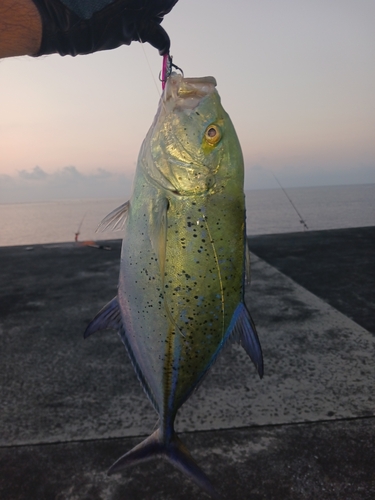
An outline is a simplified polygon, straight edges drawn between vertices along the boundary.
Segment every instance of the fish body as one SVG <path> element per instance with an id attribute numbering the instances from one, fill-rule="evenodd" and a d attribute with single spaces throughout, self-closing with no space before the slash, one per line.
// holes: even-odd
<path id="1" fill-rule="evenodd" d="M 111 467 L 110 473 L 156 455 L 163 455 L 200 485 L 213 497 L 219 497 L 205 475 L 176 436 L 173 426 L 177 411 L 201 381 L 230 337 L 242 344 L 262 375 L 263 368 L 261 351 L 254 325 L 244 303 L 244 287 L 246 263 L 245 203 L 243 189 L 243 161 L 240 145 L 230 118 L 223 108 L 212 77 L 184 78 L 180 75 L 171 75 L 168 80 L 154 121 L 144 141 L 140 152 L 131 200 L 109 215 L 102 223 L 113 226 L 124 222 L 124 237 L 122 247 L 118 294 L 87 327 L 85 337 L 102 328 L 117 328 L 127 349 L 140 382 L 159 416 L 160 428 L 149 438 L 122 457 Z"/>

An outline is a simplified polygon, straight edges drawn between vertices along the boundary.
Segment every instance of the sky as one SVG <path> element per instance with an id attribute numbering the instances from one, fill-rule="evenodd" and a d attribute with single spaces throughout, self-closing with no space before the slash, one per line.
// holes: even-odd
<path id="1" fill-rule="evenodd" d="M 284 187 L 375 183 L 375 1 L 370 0 L 180 0 L 162 24 L 171 37 L 171 52 L 174 62 L 183 69 L 186 77 L 212 75 L 216 78 L 223 105 L 231 117 L 239 137 L 245 160 L 245 189 L 278 188 L 273 172 Z M 23 57 L 0 60 L 0 203 L 36 201 L 66 198 L 129 197 L 139 149 L 156 112 L 161 89 L 159 78 L 161 59 L 156 49 L 135 42 L 130 46 L 78 57 L 53 55 L 37 58 Z"/>

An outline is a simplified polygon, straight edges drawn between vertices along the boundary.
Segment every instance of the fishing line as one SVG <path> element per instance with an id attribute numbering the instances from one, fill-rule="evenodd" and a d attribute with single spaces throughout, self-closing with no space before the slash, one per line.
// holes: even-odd
<path id="1" fill-rule="evenodd" d="M 171 313 L 169 307 L 165 293 L 165 289 L 163 292 L 163 295 L 165 304 L 165 308 L 167 315 L 168 318 L 173 326 L 174 326 L 184 339 L 186 338 L 186 337 L 177 324 L 176 319 L 175 321 Z"/>
<path id="2" fill-rule="evenodd" d="M 308 230 L 309 229 L 307 225 L 307 224 L 302 216 L 289 196 L 274 173 L 270 170 L 269 171 L 273 176 L 288 199 L 292 206 L 296 212 L 300 219 L 300 223 L 303 224 L 304 230 Z"/>
<path id="3" fill-rule="evenodd" d="M 78 241 L 78 237 L 79 237 L 82 225 L 87 213 L 86 211 L 83 216 L 76 232 L 75 233 L 75 239 L 76 243 Z"/>
<path id="4" fill-rule="evenodd" d="M 210 232 L 207 220 L 207 216 L 203 215 L 203 219 L 205 223 L 214 254 L 215 261 L 218 272 L 218 276 L 220 285 L 221 300 L 222 318 L 222 341 L 224 338 L 224 334 L 225 314 L 225 309 L 224 292 L 222 279 L 220 269 L 219 262 L 216 250 L 213 239 Z"/>
<path id="5" fill-rule="evenodd" d="M 141 45 L 142 50 L 148 67 L 151 74 L 152 79 L 156 88 L 157 93 L 160 99 L 161 95 L 160 90 L 155 78 L 154 75 L 153 71 L 151 67 L 150 63 L 143 45 L 143 42 L 138 32 L 138 38 Z"/>
<path id="6" fill-rule="evenodd" d="M 218 272 L 218 276 L 220 284 L 222 319 L 222 340 L 224 337 L 225 313 L 223 281 L 222 281 L 218 258 L 213 240 L 207 222 L 205 215 L 203 218 L 207 229 L 214 254 L 215 261 Z M 166 314 L 169 320 L 184 339 L 186 337 L 179 327 L 170 310 L 164 287 L 164 272 L 162 272 L 162 280 L 163 294 Z M 166 107 L 157 83 L 148 58 L 141 39 L 138 33 L 138 37 L 141 44 L 142 50 L 153 81 L 158 95 L 165 112 L 166 111 Z M 192 155 L 186 148 L 186 147 L 178 137 L 174 134 L 174 139 L 180 146 L 185 153 L 191 160 L 193 163 L 197 165 L 196 159 L 193 159 Z M 182 72 L 183 77 L 183 70 L 171 62 L 170 58 L 170 66 Z M 188 115 L 188 119 L 194 123 L 191 115 Z M 204 167 L 203 163 L 199 162 L 198 164 L 200 167 Z M 163 60 L 163 70 L 164 68 L 164 58 Z M 163 87 L 164 88 L 166 80 L 165 79 Z M 167 78 L 171 75 L 167 75 Z"/>
<path id="7" fill-rule="evenodd" d="M 165 306 L 166 313 L 168 318 L 171 323 L 177 330 L 183 338 L 187 338 L 186 337 L 177 324 L 176 320 L 173 317 L 171 312 L 169 308 L 168 302 L 165 294 L 164 283 L 164 272 L 162 272 L 162 280 L 163 294 Z M 158 85 L 156 81 L 148 58 L 142 42 L 141 38 L 138 33 L 138 38 L 141 44 L 141 47 L 153 81 L 157 91 L 157 93 L 164 109 L 166 112 L 166 107 L 164 101 L 161 97 L 161 93 Z"/>
<path id="8" fill-rule="evenodd" d="M 165 103 L 163 99 L 161 99 L 162 95 L 159 87 L 157 83 L 148 58 L 145 49 L 144 49 L 142 40 L 138 32 L 138 37 L 148 67 L 158 95 L 163 108 L 165 112 L 167 111 Z M 182 142 L 179 138 L 174 135 L 174 138 L 188 155 L 192 160 L 191 155 L 186 149 Z M 183 77 L 184 75 L 183 70 L 172 62 L 172 57 L 168 55 L 170 59 L 170 69 L 174 68 L 181 71 Z M 189 119 L 192 120 L 191 115 L 188 115 Z M 163 60 L 163 69 L 164 67 L 164 58 Z M 171 75 L 167 75 L 167 79 Z M 203 166 L 202 164 L 198 166 Z"/>

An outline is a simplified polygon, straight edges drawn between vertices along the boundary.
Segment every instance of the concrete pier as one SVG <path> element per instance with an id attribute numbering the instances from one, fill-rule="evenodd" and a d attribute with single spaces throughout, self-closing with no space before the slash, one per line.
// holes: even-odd
<path id="1" fill-rule="evenodd" d="M 260 381 L 253 366 L 240 346 L 234 345 L 225 349 L 200 388 L 180 409 L 176 427 L 182 440 L 224 498 L 236 500 L 373 500 L 375 496 L 375 328 L 374 271 L 375 227 L 249 237 L 252 254 L 252 282 L 246 293 L 246 300 L 257 326 L 264 352 L 265 376 Z M 87 323 L 116 294 L 121 242 L 110 241 L 111 251 L 66 244 L 0 248 L 0 358 L 1 362 L 0 425 L 0 499 L 5 500 L 179 500 L 209 498 L 169 463 L 155 460 L 107 478 L 106 471 L 113 462 L 154 430 L 157 417 L 141 388 L 119 338 L 113 331 L 101 332 L 84 341 L 82 335 Z"/>

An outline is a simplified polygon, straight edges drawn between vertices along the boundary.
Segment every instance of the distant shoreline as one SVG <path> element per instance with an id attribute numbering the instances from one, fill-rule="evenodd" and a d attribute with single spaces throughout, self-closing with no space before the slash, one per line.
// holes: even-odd
<path id="1" fill-rule="evenodd" d="M 279 233 L 251 234 L 247 234 L 247 240 L 266 239 L 278 238 L 302 235 L 304 234 L 309 235 L 324 233 L 347 232 L 347 231 L 356 230 L 356 231 L 364 229 L 375 228 L 375 224 L 349 228 L 342 228 L 324 229 L 303 231 L 305 230 Z M 1 249 L 21 248 L 24 247 L 31 250 L 34 247 L 40 247 L 48 249 L 59 248 L 90 248 L 89 245 L 81 244 L 85 242 L 64 241 L 62 242 L 54 242 L 30 244 L 12 245 L 0 245 Z M 97 239 L 96 242 L 101 245 L 121 244 L 123 238 L 114 238 L 110 239 Z"/>
<path id="2" fill-rule="evenodd" d="M 255 190 L 245 192 L 246 214 L 246 231 L 249 236 L 256 235 L 301 232 L 305 224 L 310 231 L 371 226 L 375 224 L 375 183 L 366 185 L 302 188 Z M 122 237 L 122 231 L 96 232 L 97 227 L 103 218 L 123 203 L 124 199 L 101 199 L 79 200 L 0 205 L 0 217 L 2 224 L 0 235 L 0 246 L 12 246 L 74 242 L 75 236 L 78 232 L 78 241 L 116 240 Z"/>

